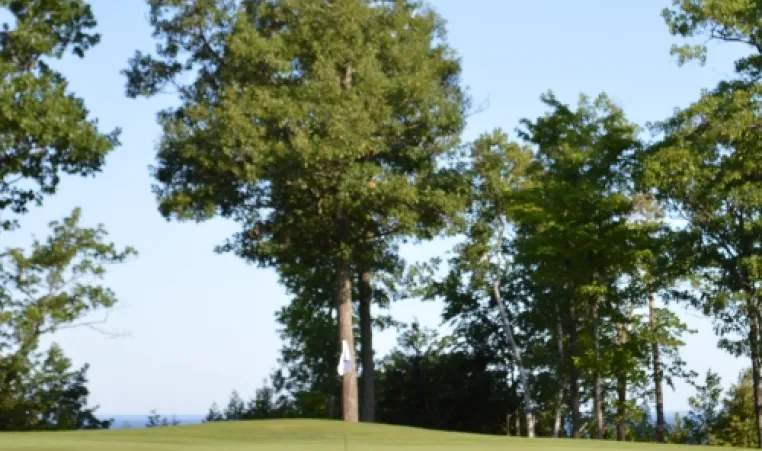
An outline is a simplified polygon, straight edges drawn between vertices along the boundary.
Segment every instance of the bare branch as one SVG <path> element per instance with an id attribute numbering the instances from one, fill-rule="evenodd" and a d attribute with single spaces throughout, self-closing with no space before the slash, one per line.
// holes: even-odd
<path id="1" fill-rule="evenodd" d="M 102 319 L 98 320 L 74 323 L 53 328 L 56 330 L 65 330 L 82 328 L 86 328 L 94 331 L 110 339 L 124 338 L 132 335 L 128 332 L 111 332 L 98 327 L 99 326 L 107 323 L 110 315 L 110 311 L 107 311 Z"/>
<path id="2" fill-rule="evenodd" d="M 470 117 L 481 113 L 487 110 L 490 106 L 490 99 L 488 94 L 486 98 L 486 99 L 479 104 L 473 109 L 472 109 L 465 114 L 466 119 L 467 118 L 471 118 Z"/>

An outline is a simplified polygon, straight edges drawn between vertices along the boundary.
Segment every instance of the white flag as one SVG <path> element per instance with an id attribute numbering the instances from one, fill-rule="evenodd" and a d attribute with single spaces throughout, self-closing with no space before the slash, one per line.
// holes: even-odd
<path id="1" fill-rule="evenodd" d="M 337 370 L 339 375 L 342 376 L 352 371 L 354 367 L 354 362 L 347 341 L 343 339 L 342 344 L 342 350 Z"/>

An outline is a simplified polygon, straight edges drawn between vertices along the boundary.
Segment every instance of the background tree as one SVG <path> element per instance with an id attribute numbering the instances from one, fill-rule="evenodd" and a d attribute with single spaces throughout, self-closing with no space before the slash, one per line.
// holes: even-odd
<path id="1" fill-rule="evenodd" d="M 727 390 L 713 428 L 717 433 L 710 442 L 714 445 L 753 448 L 757 443 L 757 431 L 754 410 L 754 385 L 751 371 L 745 370 L 740 373 L 737 382 Z"/>
<path id="2" fill-rule="evenodd" d="M 484 302 L 498 313 L 503 336 L 497 343 L 504 346 L 506 356 L 517 373 L 520 381 L 528 437 L 534 437 L 534 405 L 528 371 L 522 358 L 524 344 L 517 341 L 517 327 L 510 307 L 505 303 L 518 301 L 514 296 L 504 299 L 504 285 L 513 268 L 510 251 L 512 228 L 510 213 L 511 196 L 524 182 L 526 169 L 531 161 L 531 150 L 509 141 L 507 135 L 496 129 L 493 133 L 480 136 L 472 146 L 471 155 L 473 166 L 469 175 L 472 181 L 472 198 L 466 220 L 465 242 L 457 247 L 455 256 L 450 260 L 450 272 L 445 281 L 439 283 L 438 294 L 443 296 L 447 306 L 444 319 L 452 320 L 458 316 L 473 314 Z"/>
<path id="3" fill-rule="evenodd" d="M 505 433 L 506 414 L 513 406 L 505 406 L 508 398 L 505 370 L 490 368 L 490 356 L 471 352 L 465 347 L 457 347 L 448 337 L 440 338 L 435 331 L 423 328 L 414 322 L 398 339 L 398 346 L 382 360 L 379 370 L 379 389 L 378 408 L 379 420 L 385 423 L 410 425 L 421 427 L 469 432 L 492 433 Z"/>
<path id="4" fill-rule="evenodd" d="M 154 95 L 168 85 L 176 85 L 181 105 L 160 114 L 162 128 L 156 190 L 163 216 L 200 220 L 219 215 L 237 220 L 243 229 L 223 248 L 265 265 L 294 265 L 310 259 L 305 250 L 321 253 L 331 260 L 341 340 L 346 340 L 353 349 L 352 262 L 386 249 L 383 243 L 411 235 L 430 237 L 450 211 L 459 208 L 448 174 L 442 179 L 439 164 L 456 143 L 464 122 L 465 97 L 458 84 L 460 64 L 444 41 L 444 29 L 438 16 L 417 1 L 374 2 L 367 0 L 268 2 L 253 0 L 238 2 L 182 2 L 174 0 L 149 0 L 150 18 L 158 44 L 155 56 L 137 52 L 126 72 L 129 96 Z M 357 421 L 357 386 L 354 372 L 344 377 L 342 400 L 345 420 Z M 185 85 L 179 75 L 190 70 L 195 76 Z"/>
<path id="5" fill-rule="evenodd" d="M 174 416 L 171 418 L 160 415 L 154 408 L 151 412 L 145 425 L 146 428 L 167 427 L 180 425 L 180 423 Z"/>
<path id="6" fill-rule="evenodd" d="M 715 427 L 717 420 L 718 411 L 722 394 L 721 380 L 717 373 L 708 370 L 705 376 L 704 385 L 697 385 L 696 390 L 696 395 L 689 399 L 690 411 L 685 419 L 685 425 L 688 430 L 688 443 L 697 444 L 708 444 L 712 442 L 717 432 Z"/>
<path id="7" fill-rule="evenodd" d="M 645 368 L 652 382 L 652 389 L 648 391 L 655 402 L 656 441 L 665 443 L 667 434 L 667 423 L 664 404 L 664 385 L 674 389 L 674 379 L 680 379 L 691 383 L 697 374 L 686 369 L 686 364 L 680 355 L 680 348 L 684 347 L 683 335 L 697 332 L 689 328 L 666 304 L 679 298 L 680 291 L 675 288 L 690 277 L 690 269 L 678 249 L 680 245 L 678 234 L 673 233 L 664 221 L 664 212 L 652 197 L 640 192 L 642 177 L 640 161 L 635 164 L 634 176 L 636 193 L 634 198 L 635 210 L 631 219 L 638 232 L 636 245 L 638 263 L 635 273 L 628 275 L 627 291 L 632 300 L 628 317 L 633 317 L 634 308 L 646 309 L 646 318 L 641 318 L 635 313 L 638 336 L 633 338 L 640 348 L 636 353 L 644 360 L 636 363 L 637 368 Z M 661 299 L 661 306 L 656 302 Z"/>
<path id="8" fill-rule="evenodd" d="M 536 285 L 552 289 L 554 305 L 545 306 L 545 311 L 558 311 L 565 338 L 565 372 L 568 377 L 568 394 L 572 436 L 580 436 L 582 395 L 579 385 L 583 376 L 589 376 L 592 383 L 593 413 L 597 436 L 602 437 L 604 432 L 603 391 L 603 378 L 606 371 L 602 351 L 614 337 L 602 333 L 602 318 L 609 319 L 617 305 L 616 282 L 635 266 L 637 253 L 631 242 L 636 233 L 627 219 L 633 210 L 633 200 L 627 193 L 628 174 L 625 165 L 640 145 L 636 137 L 637 127 L 626 119 L 623 112 L 602 94 L 592 102 L 582 95 L 576 111 L 560 102 L 551 94 L 545 94 L 541 99 L 552 111 L 532 122 L 524 119 L 521 137 L 536 148 L 536 156 L 530 172 L 533 181 L 532 188 L 523 190 L 515 201 L 517 263 L 530 269 Z M 545 325 L 547 331 L 555 329 L 555 323 Z"/>

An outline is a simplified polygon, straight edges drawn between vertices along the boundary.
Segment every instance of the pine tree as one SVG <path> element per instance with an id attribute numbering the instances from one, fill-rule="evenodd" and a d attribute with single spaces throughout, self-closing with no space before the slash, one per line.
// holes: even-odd
<path id="1" fill-rule="evenodd" d="M 298 265 L 311 266 L 324 259 L 331 261 L 334 299 L 339 313 L 339 337 L 353 347 L 352 263 L 382 254 L 392 239 L 409 236 L 429 237 L 444 225 L 444 220 L 460 208 L 457 179 L 440 164 L 457 143 L 467 105 L 459 83 L 460 64 L 446 43 L 441 19 L 416 0 L 381 2 L 368 0 L 214 1 L 149 0 L 150 18 L 158 44 L 155 56 L 137 52 L 126 72 L 129 96 L 153 96 L 167 86 L 176 86 L 181 106 L 160 113 L 162 129 L 155 188 L 163 216 L 202 221 L 218 215 L 236 220 L 243 229 L 220 250 L 234 251 L 246 259 L 270 266 Z M 358 419 L 357 381 L 353 372 L 343 376 L 343 417 L 350 422 Z M 187 71 L 192 74 L 189 84 L 182 81 Z"/>

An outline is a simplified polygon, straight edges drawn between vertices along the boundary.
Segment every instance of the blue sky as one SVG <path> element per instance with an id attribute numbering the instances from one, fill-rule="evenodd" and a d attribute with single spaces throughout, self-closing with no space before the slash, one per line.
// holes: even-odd
<path id="1" fill-rule="evenodd" d="M 70 80 L 72 90 L 81 96 L 105 130 L 122 127 L 122 145 L 108 159 L 105 170 L 94 179 L 64 179 L 59 194 L 22 219 L 23 230 L 2 236 L 2 246 L 27 244 L 31 234 L 44 235 L 47 224 L 81 205 L 86 224 L 105 223 L 115 243 L 134 245 L 141 254 L 136 260 L 111 270 L 106 281 L 120 296 L 121 304 L 109 317 L 107 330 L 129 334 L 115 340 L 86 329 L 64 331 L 53 337 L 78 364 L 90 363 L 91 398 L 107 414 L 144 414 L 155 407 L 162 414 L 203 414 L 213 401 L 225 401 L 233 388 L 248 397 L 275 366 L 280 345 L 273 313 L 288 300 L 273 270 L 257 269 L 230 255 L 216 255 L 212 249 L 237 229 L 234 224 L 218 220 L 203 224 L 166 222 L 157 212 L 147 165 L 152 164 L 159 130 L 155 122 L 156 111 L 172 103 L 170 95 L 148 100 L 131 100 L 124 97 L 124 79 L 119 73 L 135 49 L 151 50 L 150 30 L 146 20 L 147 8 L 142 0 L 91 0 L 104 38 L 84 61 L 69 59 L 58 65 Z M 533 118 L 544 112 L 538 95 L 552 88 L 561 100 L 574 103 L 579 93 L 594 95 L 604 91 L 623 106 L 631 119 L 640 123 L 663 118 L 696 98 L 701 88 L 710 87 L 732 71 L 732 62 L 742 49 L 731 46 L 712 47 L 707 65 L 678 68 L 668 51 L 675 39 L 668 34 L 659 12 L 670 0 L 642 0 L 637 2 L 537 0 L 432 0 L 432 4 L 448 22 L 450 42 L 463 58 L 464 79 L 477 103 L 488 101 L 488 109 L 470 118 L 466 140 L 499 126 L 512 133 L 521 117 Z M 684 312 L 685 319 L 701 333 L 689 338 L 684 355 L 690 367 L 703 373 L 710 365 L 730 383 L 747 363 L 719 351 L 709 323 L 694 313 Z M 429 327 L 439 324 L 440 306 L 409 301 L 393 305 L 392 314 L 405 321 L 416 317 Z M 691 390 L 681 385 L 665 396 L 667 410 L 685 410 Z M 445 252 L 448 245 L 437 242 L 405 249 L 405 258 L 427 257 Z M 394 333 L 386 333 L 377 338 L 377 352 L 384 353 L 395 344 Z"/>

